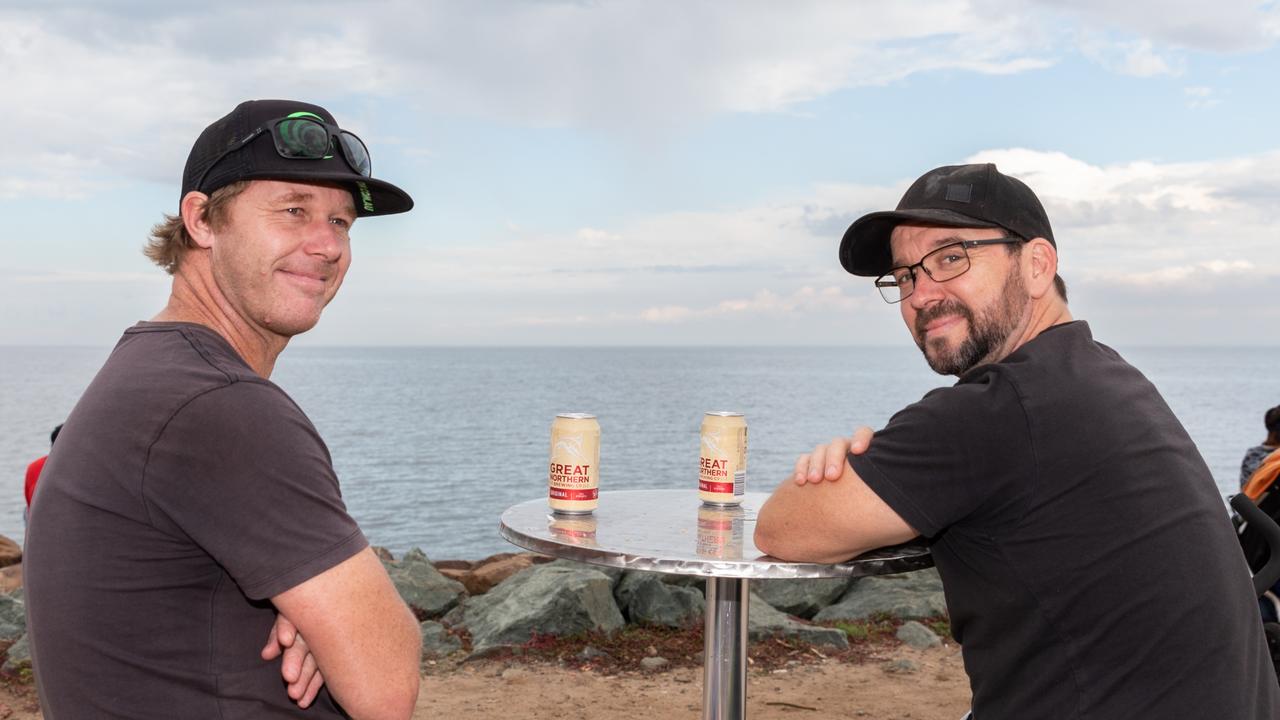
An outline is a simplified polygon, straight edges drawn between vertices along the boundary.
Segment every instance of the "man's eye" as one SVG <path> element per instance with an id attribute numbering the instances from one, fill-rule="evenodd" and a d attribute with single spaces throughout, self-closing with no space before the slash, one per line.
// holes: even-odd
<path id="1" fill-rule="evenodd" d="M 343 228 L 348 228 L 351 226 L 351 222 L 344 218 L 336 217 L 330 219 L 331 224 L 333 224 Z"/>
<path id="2" fill-rule="evenodd" d="M 912 277 L 910 271 L 903 270 L 903 271 L 893 274 L 893 279 L 897 284 L 902 285 L 910 282 Z"/>
<path id="3" fill-rule="evenodd" d="M 950 265 L 959 262 L 963 259 L 964 255 L 957 253 L 945 253 L 939 258 L 938 262 L 943 265 Z"/>
<path id="4" fill-rule="evenodd" d="M 290 207 L 285 209 L 285 212 L 291 215 L 300 215 L 303 213 L 303 209 L 299 207 Z"/>

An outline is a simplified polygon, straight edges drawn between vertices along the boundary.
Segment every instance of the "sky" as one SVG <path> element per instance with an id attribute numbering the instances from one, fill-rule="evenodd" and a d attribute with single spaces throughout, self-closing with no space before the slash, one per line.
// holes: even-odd
<path id="1" fill-rule="evenodd" d="M 836 254 L 845 227 L 863 213 L 892 208 L 911 181 L 934 166 L 987 161 L 1030 184 L 1048 209 L 1075 317 L 1090 320 L 1096 338 L 1114 345 L 1280 345 L 1280 134 L 1280 2 L 1236 0 L 905 0 L 894 2 L 431 0 L 176 3 L 0 0 L 0 309 L 0 345 L 111 345 L 126 326 L 157 314 L 167 298 L 170 278 L 140 253 L 152 225 L 177 208 L 182 165 L 198 132 L 246 98 L 289 98 L 322 104 L 371 148 L 374 175 L 405 188 L 417 202 L 410 214 L 361 219 L 353 229 L 353 266 L 318 327 L 294 342 L 315 345 L 891 345 L 910 341 L 897 309 L 882 302 L 869 280 L 844 273 Z"/>

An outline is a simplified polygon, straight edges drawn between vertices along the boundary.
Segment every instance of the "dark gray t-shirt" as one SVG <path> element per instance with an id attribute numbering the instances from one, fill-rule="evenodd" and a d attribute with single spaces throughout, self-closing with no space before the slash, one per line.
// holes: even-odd
<path id="1" fill-rule="evenodd" d="M 287 696 L 279 671 L 280 660 L 263 661 L 259 654 L 276 616 L 269 599 L 344 561 L 368 545 L 344 507 L 327 448 L 305 415 L 279 387 L 255 374 L 220 336 L 203 326 L 181 323 L 140 323 L 124 335 L 67 420 L 37 488 L 28 529 L 24 569 L 34 668 L 46 718 L 211 718 L 344 717 L 325 689 L 311 709 L 300 711 Z"/>
<path id="2" fill-rule="evenodd" d="M 1280 716 L 1280 693 L 1265 644 L 1249 574 L 1221 497 L 1199 452 L 1152 384 L 1112 350 L 1094 341 L 1085 322 L 1076 322 L 1050 328 L 999 363 L 972 369 L 953 387 L 936 390 L 894 416 L 863 456 L 850 456 L 855 471 L 906 521 L 928 539 L 944 585 L 954 634 L 962 649 L 978 720 L 1127 720 L 1132 718 L 1270 720 Z"/>

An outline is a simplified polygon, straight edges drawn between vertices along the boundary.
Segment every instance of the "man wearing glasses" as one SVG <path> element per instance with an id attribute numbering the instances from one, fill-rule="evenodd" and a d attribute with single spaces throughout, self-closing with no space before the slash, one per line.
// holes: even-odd
<path id="1" fill-rule="evenodd" d="M 760 550 L 790 560 L 840 561 L 870 549 L 924 536 L 944 582 L 953 633 L 962 648 L 977 720 L 1012 718 L 1274 718 L 1280 716 L 1280 689 L 1268 654 L 1247 568 L 1212 476 L 1191 440 L 1153 386 L 1111 349 L 1093 340 L 1087 323 L 1072 319 L 1057 268 L 1057 246 L 1044 208 L 1028 186 L 988 165 L 938 167 L 913 183 L 894 211 L 870 213 L 853 223 L 842 240 L 839 259 L 849 273 L 872 278 L 886 302 L 896 305 L 931 369 L 959 379 L 899 411 L 868 445 L 867 433 L 821 446 L 798 460 L 794 479 L 782 483 L 759 513 L 755 539 Z"/>
<path id="2" fill-rule="evenodd" d="M 306 416 L 268 376 L 291 337 L 310 329 L 339 288 L 351 261 L 350 232 L 356 218 L 408 211 L 413 200 L 398 187 L 372 177 L 368 149 L 323 108 L 299 102 L 267 100 L 244 102 L 199 135 L 185 165 L 179 214 L 156 226 L 146 253 L 173 276 L 169 302 L 153 320 L 129 327 L 65 424 L 38 486 L 27 537 L 25 578 L 34 668 L 45 718 L 409 718 L 417 697 L 420 644 L 419 627 L 343 503 L 327 448 Z"/>

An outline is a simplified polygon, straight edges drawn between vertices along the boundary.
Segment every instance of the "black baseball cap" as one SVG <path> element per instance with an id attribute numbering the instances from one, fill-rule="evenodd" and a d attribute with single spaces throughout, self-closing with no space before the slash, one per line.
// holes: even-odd
<path id="1" fill-rule="evenodd" d="M 909 187 L 895 210 L 870 213 L 856 220 L 844 234 L 839 251 L 840 264 L 851 274 L 876 278 L 892 269 L 890 238 L 893 229 L 899 224 L 912 221 L 952 227 L 999 227 L 1028 240 L 1041 237 L 1056 245 L 1045 210 L 1033 191 L 1018 179 L 1000 173 L 994 164 L 972 164 L 939 167 L 920 177 Z"/>
<path id="2" fill-rule="evenodd" d="M 193 145 L 184 169 L 181 197 L 194 190 L 207 194 L 238 180 L 263 179 L 334 182 L 349 187 L 359 216 L 385 215 L 404 212 L 413 208 L 413 200 L 406 192 L 392 184 L 357 172 L 346 158 L 341 147 L 319 159 L 282 157 L 273 141 L 271 127 L 274 121 L 290 117 L 309 116 L 337 129 L 337 122 L 328 111 L 317 105 L 296 101 L 267 99 L 242 102 L 228 114 L 205 128 Z M 243 144 L 255 132 L 256 137 Z"/>

